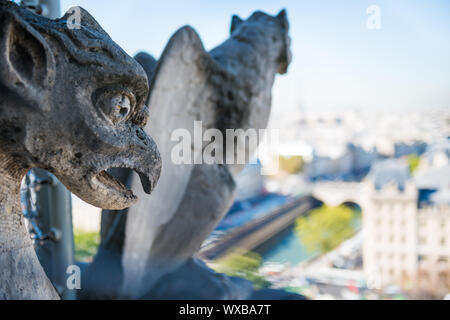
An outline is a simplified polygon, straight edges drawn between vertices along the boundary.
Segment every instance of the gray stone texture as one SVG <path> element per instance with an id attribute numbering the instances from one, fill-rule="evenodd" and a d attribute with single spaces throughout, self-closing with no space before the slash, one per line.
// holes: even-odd
<path id="1" fill-rule="evenodd" d="M 0 0 L 0 247 L 0 299 L 57 299 L 58 295 L 47 278 L 38 261 L 20 209 L 19 189 L 22 178 L 29 169 L 36 167 L 52 172 L 69 190 L 88 203 L 102 208 L 119 210 L 131 206 L 138 198 L 104 170 L 114 167 L 128 168 L 138 172 L 147 194 L 153 189 L 160 174 L 161 159 L 155 143 L 143 130 L 148 116 L 145 100 L 148 94 L 148 83 L 146 74 L 140 65 L 115 44 L 89 13 L 80 8 L 80 27 L 70 29 L 66 21 L 71 17 L 68 13 L 60 19 L 52 20 L 38 16 L 10 2 Z"/>

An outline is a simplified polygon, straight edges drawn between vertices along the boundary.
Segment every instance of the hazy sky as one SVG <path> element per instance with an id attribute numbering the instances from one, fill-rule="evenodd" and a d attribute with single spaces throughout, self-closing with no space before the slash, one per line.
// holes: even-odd
<path id="1" fill-rule="evenodd" d="M 200 35 L 206 48 L 210 49 L 227 39 L 232 13 L 247 18 L 254 10 L 261 10 L 274 15 L 282 8 L 287 8 L 291 28 L 292 48 L 294 58 L 287 75 L 277 77 L 274 92 L 274 111 L 327 109 L 354 108 L 420 108 L 429 107 L 450 108 L 450 0 L 396 0 L 370 1 L 362 0 L 258 1 L 244 0 L 213 1 L 199 0 L 195 1 L 101 0 L 62 0 L 63 12 L 71 5 L 79 5 L 91 12 L 113 39 L 131 55 L 143 49 L 158 58 L 169 38 L 182 25 L 188 24 L 194 27 Z M 369 15 L 365 12 L 370 5 L 378 5 L 381 11 L 381 30 L 371 30 L 365 25 Z"/>

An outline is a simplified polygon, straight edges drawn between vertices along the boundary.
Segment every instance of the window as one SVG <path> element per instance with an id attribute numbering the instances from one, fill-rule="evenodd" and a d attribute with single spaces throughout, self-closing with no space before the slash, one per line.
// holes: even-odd
<path id="1" fill-rule="evenodd" d="M 442 271 L 444 272 L 440 272 L 438 276 L 440 282 L 446 286 L 449 286 L 450 284 L 450 273 L 447 271 Z"/>
<path id="2" fill-rule="evenodd" d="M 448 261 L 448 257 L 442 256 L 440 258 L 439 256 L 438 262 L 445 263 L 449 262 Z"/>
<path id="3" fill-rule="evenodd" d="M 409 279 L 409 275 L 408 271 L 403 269 L 401 273 L 401 275 L 402 281 L 407 282 L 408 282 L 410 278 Z"/>

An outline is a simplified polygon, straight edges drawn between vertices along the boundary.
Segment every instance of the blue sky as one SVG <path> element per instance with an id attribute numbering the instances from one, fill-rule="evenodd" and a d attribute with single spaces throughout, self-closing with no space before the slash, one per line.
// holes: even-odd
<path id="1" fill-rule="evenodd" d="M 63 12 L 72 5 L 79 5 L 88 10 L 119 45 L 132 55 L 141 50 L 147 51 L 156 57 L 160 55 L 169 37 L 182 25 L 188 24 L 194 27 L 200 35 L 206 48 L 210 49 L 227 39 L 232 13 L 246 18 L 256 9 L 275 15 L 282 7 L 287 9 L 291 27 L 292 49 L 294 58 L 287 75 L 277 77 L 274 89 L 274 109 L 286 111 L 294 109 L 299 110 L 362 108 L 368 109 L 415 108 L 450 108 L 450 0 L 394 0 L 372 1 L 360 0 L 262 1 L 244 0 L 214 1 L 198 0 L 194 1 L 102 0 L 61 0 Z M 366 25 L 368 17 L 366 10 L 369 5 L 378 5 L 381 11 L 381 30 L 369 30 Z"/>

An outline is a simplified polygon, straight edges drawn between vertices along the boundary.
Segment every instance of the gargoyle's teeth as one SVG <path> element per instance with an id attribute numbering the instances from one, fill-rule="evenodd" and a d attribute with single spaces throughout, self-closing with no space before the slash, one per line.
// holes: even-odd
<path id="1" fill-rule="evenodd" d="M 120 190 L 126 198 L 130 198 L 133 199 L 137 198 L 133 193 L 132 191 L 127 189 L 121 182 L 105 171 L 101 171 L 97 176 L 98 181 L 106 187 L 111 189 Z"/>
<path id="2" fill-rule="evenodd" d="M 150 180 L 147 175 L 146 175 L 142 173 L 138 172 L 143 189 L 145 193 L 150 194 L 152 190 L 152 184 Z"/>

